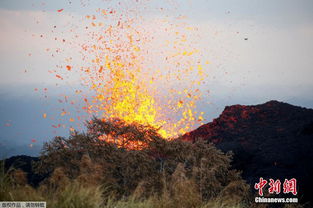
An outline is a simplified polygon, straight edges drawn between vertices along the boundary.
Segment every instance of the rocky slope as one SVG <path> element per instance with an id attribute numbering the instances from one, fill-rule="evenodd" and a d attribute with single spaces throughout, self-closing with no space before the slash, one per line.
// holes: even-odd
<path id="1" fill-rule="evenodd" d="M 305 200 L 313 199 L 313 110 L 295 106 L 289 104 L 276 101 L 271 101 L 264 104 L 252 106 L 237 105 L 226 107 L 220 116 L 209 123 L 202 126 L 195 130 L 183 135 L 182 139 L 193 142 L 197 139 L 203 139 L 209 142 L 215 143 L 216 146 L 225 152 L 230 151 L 234 151 L 234 167 L 243 171 L 243 177 L 252 185 L 258 181 L 260 177 L 277 179 L 281 180 L 295 178 L 298 180 L 298 189 L 301 196 Z"/>

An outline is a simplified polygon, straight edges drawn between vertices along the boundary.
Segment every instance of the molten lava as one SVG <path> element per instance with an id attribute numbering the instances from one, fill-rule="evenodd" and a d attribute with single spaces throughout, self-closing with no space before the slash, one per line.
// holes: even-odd
<path id="1" fill-rule="evenodd" d="M 181 16 L 173 19 L 166 17 L 146 19 L 146 17 L 139 15 L 140 11 L 133 8 L 111 9 L 98 9 L 94 15 L 85 15 L 86 29 L 89 38 L 85 43 L 80 42 L 81 53 L 85 66 L 78 67 L 76 63 L 66 63 L 63 73 L 67 74 L 79 72 L 84 89 L 74 89 L 77 94 L 81 94 L 85 106 L 81 107 L 88 113 L 105 119 L 118 118 L 128 123 L 136 123 L 142 125 L 148 125 L 158 129 L 158 133 L 165 138 L 170 138 L 186 132 L 196 125 L 203 122 L 203 112 L 196 112 L 197 105 L 201 98 L 202 94 L 200 89 L 207 75 L 201 60 L 201 54 L 197 48 L 193 46 L 194 36 L 197 32 L 196 29 L 184 23 Z M 61 76 L 58 71 L 55 76 L 59 79 L 65 80 L 67 76 Z M 137 0 L 133 4 L 140 4 Z M 104 136 L 99 139 L 107 138 Z"/>

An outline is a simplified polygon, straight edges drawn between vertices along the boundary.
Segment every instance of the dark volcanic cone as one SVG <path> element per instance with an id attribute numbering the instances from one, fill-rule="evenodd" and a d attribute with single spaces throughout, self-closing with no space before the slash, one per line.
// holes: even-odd
<path id="1" fill-rule="evenodd" d="M 260 177 L 267 178 L 280 179 L 283 184 L 284 179 L 290 179 L 294 177 L 298 180 L 298 190 L 301 196 L 299 198 L 304 197 L 305 201 L 313 199 L 313 110 L 295 106 L 289 104 L 276 101 L 271 101 L 264 104 L 252 106 L 237 105 L 226 107 L 220 116 L 209 123 L 202 126 L 195 130 L 183 135 L 183 140 L 192 142 L 199 138 L 215 143 L 217 147 L 224 151 L 233 151 L 235 155 L 233 165 L 235 168 L 243 171 L 243 177 L 252 185 L 258 181 Z"/>

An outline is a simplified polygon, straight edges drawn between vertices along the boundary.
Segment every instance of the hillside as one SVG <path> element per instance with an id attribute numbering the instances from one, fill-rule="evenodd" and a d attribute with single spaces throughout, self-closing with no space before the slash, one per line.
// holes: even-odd
<path id="1" fill-rule="evenodd" d="M 312 160 L 313 156 L 313 110 L 295 106 L 289 104 L 276 101 L 271 101 L 263 104 L 253 106 L 235 105 L 226 107 L 219 117 L 195 130 L 183 135 L 183 140 L 193 142 L 198 138 L 204 139 L 205 141 L 214 143 L 216 147 L 226 152 L 229 151 L 234 151 L 234 158 L 233 165 L 235 168 L 243 171 L 243 177 L 249 183 L 253 185 L 261 177 L 285 180 L 294 177 L 298 180 L 298 185 L 299 193 L 303 196 L 305 200 L 313 199 L 313 192 L 311 188 L 313 185 L 313 164 Z"/>
<path id="2" fill-rule="evenodd" d="M 44 148 L 46 153 L 40 156 L 41 160 L 45 165 L 41 168 L 51 173 L 60 167 L 69 173 L 70 179 L 82 178 L 77 170 L 81 169 L 80 164 L 85 164 L 84 157 L 90 157 L 91 169 L 97 167 L 97 171 L 88 171 L 83 178 L 93 181 L 95 175 L 103 177 L 112 184 L 124 195 L 124 191 L 133 192 L 140 181 L 147 176 L 147 180 L 155 174 L 152 181 L 156 182 L 162 178 L 160 174 L 165 167 L 169 170 L 167 174 L 171 177 L 180 162 L 185 165 L 187 172 L 200 169 L 190 167 L 200 164 L 202 169 L 203 157 L 209 163 L 220 157 L 224 158 L 222 163 L 215 161 L 218 166 L 229 168 L 230 159 L 222 155 L 210 145 L 204 143 L 214 143 L 217 148 L 225 152 L 232 151 L 234 154 L 232 162 L 232 168 L 242 171 L 242 177 L 253 187 L 260 177 L 284 180 L 294 178 L 298 179 L 298 198 L 303 202 L 312 201 L 313 195 L 311 188 L 313 184 L 313 160 L 313 110 L 295 106 L 277 101 L 271 101 L 264 104 L 252 106 L 237 105 L 226 107 L 220 116 L 212 121 L 182 136 L 181 139 L 188 142 L 182 142 L 180 139 L 169 141 L 160 138 L 150 130 L 144 130 L 145 128 L 133 126 L 124 126 L 119 123 L 104 122 L 96 119 L 87 127 L 92 130 L 87 134 L 78 134 L 68 139 L 57 137 Z M 146 148 L 139 150 L 126 151 L 122 148 L 117 148 L 114 144 L 104 143 L 92 132 L 101 132 L 107 134 L 114 130 L 116 137 L 127 132 L 128 138 L 143 140 L 142 135 L 151 134 L 148 140 Z M 7 159 L 5 163 L 6 169 L 13 167 L 23 169 L 27 174 L 28 183 L 35 187 L 50 174 L 35 174 L 30 164 L 39 160 L 39 158 L 24 156 L 17 156 Z M 227 169 L 222 170 L 223 175 L 233 173 Z M 221 193 L 229 187 L 219 185 Z M 234 180 L 227 176 L 228 183 Z M 204 190 L 213 190 L 208 186 Z M 204 140 L 205 142 L 197 142 L 197 140 Z M 192 146 L 189 142 L 196 143 Z M 215 165 L 212 170 L 217 170 Z M 136 176 L 134 180 L 133 176 L 134 172 Z M 211 178 L 207 182 L 213 182 Z M 151 137 L 157 139 L 152 141 Z M 204 151 L 208 147 L 208 152 Z"/>

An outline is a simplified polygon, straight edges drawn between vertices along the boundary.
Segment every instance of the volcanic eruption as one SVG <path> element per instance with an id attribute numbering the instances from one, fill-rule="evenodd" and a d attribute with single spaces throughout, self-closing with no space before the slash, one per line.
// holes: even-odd
<path id="1" fill-rule="evenodd" d="M 66 81 L 75 74 L 79 74 L 80 80 L 80 86 L 72 90 L 81 97 L 79 102 L 83 102 L 83 106 L 79 106 L 79 110 L 86 111 L 89 117 L 94 116 L 105 119 L 117 118 L 129 123 L 137 123 L 141 125 L 147 125 L 159 129 L 158 132 L 165 138 L 170 138 L 189 131 L 193 127 L 202 123 L 204 112 L 197 111 L 198 102 L 202 100 L 202 91 L 200 87 L 205 83 L 205 79 L 208 75 L 206 68 L 209 62 L 202 60 L 201 53 L 193 44 L 194 36 L 198 35 L 197 30 L 184 22 L 184 18 L 180 16 L 172 20 L 168 18 L 160 18 L 146 19 L 140 15 L 146 11 L 137 7 L 146 3 L 135 1 L 136 8 L 120 6 L 118 11 L 113 8 L 103 9 L 98 8 L 94 14 L 86 15 L 82 22 L 86 25 L 79 26 L 85 28 L 86 37 L 85 42 L 79 41 L 75 42 L 79 47 L 84 66 L 80 66 L 69 57 L 66 64 L 61 65 L 60 69 L 53 72 L 58 80 Z M 66 114 L 66 110 L 62 109 L 62 116 Z M 76 33 L 72 28 L 71 32 Z M 75 118 L 71 118 L 72 123 Z"/>

